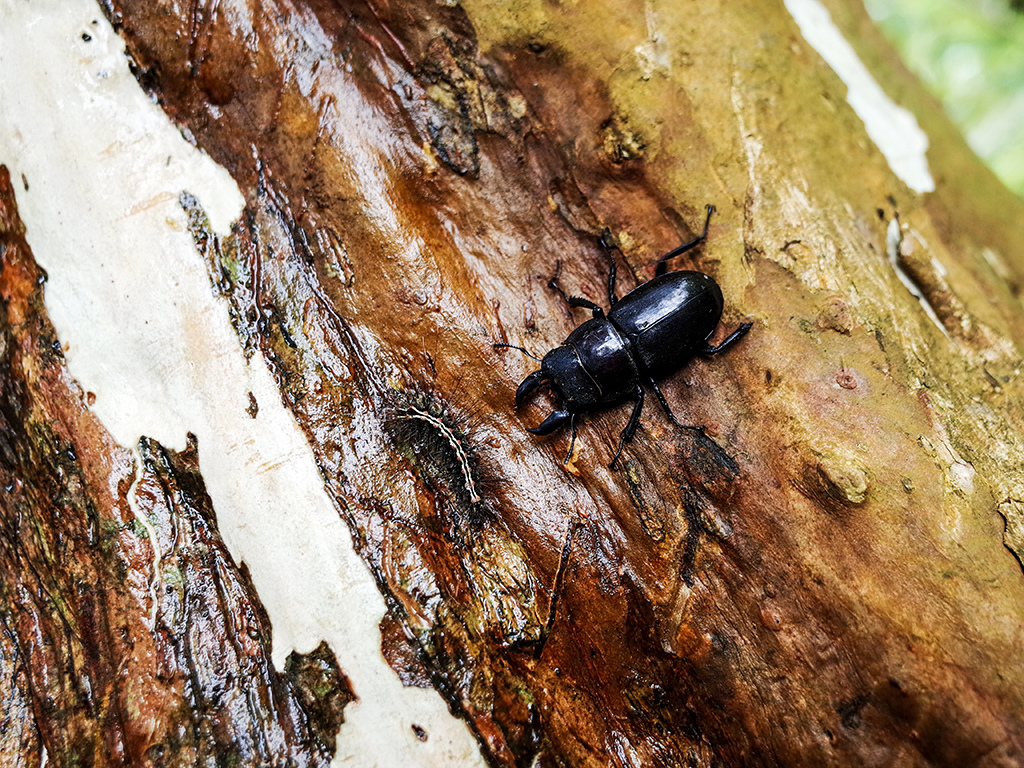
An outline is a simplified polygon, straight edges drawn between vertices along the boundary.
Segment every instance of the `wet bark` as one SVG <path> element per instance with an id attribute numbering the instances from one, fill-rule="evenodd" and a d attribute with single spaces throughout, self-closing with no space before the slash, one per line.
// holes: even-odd
<path id="1" fill-rule="evenodd" d="M 895 177 L 844 100 L 843 85 L 804 42 L 780 4 L 704 4 L 654 11 L 648 6 L 343 2 L 181 3 L 109 0 L 104 9 L 125 38 L 139 80 L 187 135 L 233 174 L 249 201 L 230 238 L 214 236 L 196 199 L 181 195 L 198 249 L 248 354 L 264 356 L 313 449 L 325 484 L 389 605 L 381 649 L 405 682 L 435 687 L 472 730 L 491 765 L 1018 765 L 1023 759 L 1024 463 L 1020 379 L 1023 211 L 966 150 L 853 7 L 832 7 L 871 65 L 916 109 L 932 139 L 937 192 L 918 196 Z M 131 457 L 107 444 L 61 367 L 22 245 L 5 250 L 6 381 L 7 487 L 39 488 L 5 500 L 5 570 L 3 659 L 20 659 L 4 679 L 23 712 L 22 744 L 56 743 L 53 722 L 98 754 L 140 754 L 139 719 L 118 706 L 132 643 L 169 643 L 155 657 L 175 656 L 184 640 L 264 625 L 255 597 L 220 545 L 193 461 L 143 442 L 137 494 L 151 500 L 155 540 L 182 526 L 204 551 L 209 591 L 215 628 L 153 627 L 153 555 L 125 499 L 133 482 Z M 707 202 L 718 206 L 707 243 L 678 264 L 714 275 L 727 297 L 720 338 L 744 319 L 755 323 L 748 337 L 722 357 L 696 360 L 661 384 L 679 419 L 706 432 L 674 429 L 652 399 L 618 470 L 607 468 L 629 412 L 625 405 L 586 416 L 574 455 L 564 464 L 568 434 L 541 440 L 526 433 L 553 405 L 541 398 L 516 413 L 512 393 L 534 364 L 495 340 L 546 352 L 584 318 L 545 286 L 555 272 L 570 294 L 604 297 L 608 255 L 599 239 L 606 227 L 618 246 L 619 294 L 652 276 L 654 259 L 695 233 Z M 245 727 L 278 729 L 297 763 L 327 760 L 301 694 L 250 704 Z M 192 711 L 185 676 L 141 674 L 152 721 Z M 575 531 L 564 587 L 549 635 L 544 628 L 567 531 Z M 227 706 L 187 732 L 197 756 L 220 736 Z M 44 531 L 76 522 L 74 558 L 56 561 Z M 116 567 L 129 575 L 123 594 L 93 596 L 88 587 Z M 40 596 L 56 578 L 56 595 L 78 595 L 71 616 Z M 35 391 L 60 417 L 40 415 L 13 399 Z M 256 665 L 267 690 L 291 690 L 271 667 Z M 37 546 L 18 514 L 45 520 Z M 120 627 L 115 597 L 134 606 L 135 620 Z M 24 657 L 39 635 L 52 661 Z M 30 305 L 31 328 L 10 308 Z"/>
<path id="2" fill-rule="evenodd" d="M 67 373 L 61 346 L 42 306 L 45 278 L 26 243 L 7 169 L 0 165 L 0 482 L 4 490 L 0 504 L 0 698 L 3 702 L 0 764 L 34 766 L 46 764 L 96 766 L 328 765 L 343 712 L 335 705 L 352 697 L 329 648 L 301 658 L 293 656 L 283 675 L 270 664 L 270 625 L 244 568 L 237 567 L 222 543 L 198 467 L 195 442 L 178 454 L 144 437 L 132 452 L 115 444 L 88 408 L 88 397 Z"/>

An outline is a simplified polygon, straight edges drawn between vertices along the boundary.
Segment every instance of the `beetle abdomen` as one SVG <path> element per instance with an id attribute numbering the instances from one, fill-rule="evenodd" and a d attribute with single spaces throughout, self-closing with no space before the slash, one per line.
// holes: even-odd
<path id="1" fill-rule="evenodd" d="M 724 303 L 722 293 L 716 282 L 710 276 L 694 271 L 676 271 L 659 276 L 641 285 L 629 293 L 612 308 L 607 317 L 631 343 L 635 354 L 650 373 L 675 369 L 704 346 L 720 320 Z"/>

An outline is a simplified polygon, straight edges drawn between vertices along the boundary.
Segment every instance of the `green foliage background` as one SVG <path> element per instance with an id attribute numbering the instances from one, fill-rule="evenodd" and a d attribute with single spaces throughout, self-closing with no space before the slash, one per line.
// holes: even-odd
<path id="1" fill-rule="evenodd" d="M 908 65 L 942 101 L 949 115 L 961 126 L 971 146 L 1012 190 L 1024 198 L 1024 0 L 865 0 L 868 10 L 899 50 Z"/>

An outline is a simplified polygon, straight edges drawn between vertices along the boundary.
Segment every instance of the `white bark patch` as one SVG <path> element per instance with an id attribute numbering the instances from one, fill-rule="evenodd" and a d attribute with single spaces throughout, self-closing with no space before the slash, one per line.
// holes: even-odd
<path id="1" fill-rule="evenodd" d="M 647 39 L 634 48 L 634 53 L 643 75 L 643 79 L 648 80 L 657 73 L 667 75 L 671 72 L 672 64 L 669 49 L 665 44 L 665 36 L 659 29 L 659 23 L 653 0 L 645 0 L 645 17 L 647 32 Z"/>
<path id="2" fill-rule="evenodd" d="M 310 652 L 323 638 L 331 645 L 360 700 L 346 708 L 335 764 L 359 766 L 480 766 L 484 763 L 466 724 L 452 717 L 436 691 L 404 688 L 381 654 L 379 625 L 385 605 L 366 566 L 355 554 L 348 531 L 325 492 L 311 450 L 288 411 L 262 358 L 246 363 L 223 302 L 215 298 L 203 263 L 194 248 L 177 197 L 185 189 L 199 197 L 216 231 L 226 233 L 244 203 L 229 175 L 189 143 L 142 91 L 128 70 L 121 41 L 89 0 L 38 0 L 0 3 L 0 162 L 10 167 L 34 256 L 47 271 L 46 308 L 65 347 L 69 368 L 85 390 L 96 394 L 94 410 L 121 445 L 132 446 L 145 434 L 172 448 L 183 449 L 189 430 L 198 436 L 201 467 L 225 541 L 236 561 L 245 561 L 273 624 L 274 665 L 280 670 L 289 651 Z M 260 406 L 255 419 L 246 412 L 251 392 Z M 426 742 L 417 737 L 413 724 L 427 733 Z"/>
<path id="3" fill-rule="evenodd" d="M 127 502 L 136 520 L 147 532 L 147 539 L 153 552 L 152 574 L 150 579 L 149 592 L 151 603 L 151 611 L 150 615 L 151 631 L 155 631 L 158 622 L 159 600 L 160 591 L 163 584 L 161 564 L 163 557 L 158 533 L 146 514 L 138 505 L 137 488 L 143 476 L 143 462 L 138 446 L 133 450 L 134 464 L 133 470 L 134 476 L 126 497 Z"/>
<path id="4" fill-rule="evenodd" d="M 887 226 L 886 239 L 886 249 L 890 264 L 901 282 L 913 296 L 917 299 L 928 317 L 947 339 L 951 338 L 949 333 L 935 311 L 932 305 L 920 291 L 900 265 L 899 259 L 903 243 L 903 230 L 898 215 L 894 215 Z"/>
<path id="5" fill-rule="evenodd" d="M 890 99 L 864 65 L 832 20 L 826 8 L 817 0 L 785 0 L 786 6 L 798 25 L 804 38 L 822 57 L 847 86 L 847 101 L 861 119 L 869 136 L 886 158 L 891 169 L 907 186 L 919 193 L 934 191 L 935 185 L 927 160 L 928 138 L 919 126 L 913 114 Z"/>

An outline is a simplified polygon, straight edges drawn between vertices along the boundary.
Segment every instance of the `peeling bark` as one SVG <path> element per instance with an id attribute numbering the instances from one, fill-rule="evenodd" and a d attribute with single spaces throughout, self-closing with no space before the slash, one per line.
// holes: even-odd
<path id="1" fill-rule="evenodd" d="M 329 763 L 344 704 L 352 698 L 343 676 L 328 674 L 333 656 L 325 648 L 318 652 L 325 675 L 316 690 L 306 690 L 301 676 L 279 674 L 270 663 L 270 625 L 243 566 L 238 568 L 224 547 L 198 467 L 195 442 L 178 454 L 144 437 L 133 452 L 115 444 L 87 407 L 88 396 L 67 374 L 61 346 L 43 308 L 44 273 L 38 268 L 26 243 L 7 169 L 0 165 L 0 481 L 0 654 L 4 710 L 0 752 L 4 765 L 156 765 L 160 766 L 253 765 L 325 766 Z M 309 710 L 326 696 L 335 698 L 331 714 L 311 719 Z"/>
<path id="2" fill-rule="evenodd" d="M 117 2 L 115 14 L 150 91 L 251 196 L 244 220 L 224 243 L 192 218 L 212 279 L 231 304 L 239 337 L 270 360 L 285 399 L 307 432 L 330 491 L 430 679 L 468 722 L 494 765 L 856 764 L 884 755 L 903 764 L 1011 764 L 1021 757 L 1021 690 L 998 661 L 1020 652 L 1021 572 L 1000 547 L 996 505 L 1019 479 L 1020 444 L 1002 420 L 1020 420 L 1009 391 L 1018 376 L 1019 301 L 977 256 L 985 243 L 1015 272 L 1020 254 L 997 244 L 957 239 L 935 228 L 944 219 L 940 194 L 927 207 L 893 180 L 880 157 L 864 148 L 854 117 L 818 115 L 800 92 L 820 88 L 835 108 L 837 87 L 804 48 L 785 71 L 795 32 L 763 17 L 728 28 L 728 9 L 705 40 L 681 36 L 709 74 L 731 69 L 728 96 L 712 77 L 611 70 L 605 62 L 631 60 L 603 34 L 612 22 L 588 24 L 588 12 L 519 6 L 501 21 L 496 6 L 378 8 L 358 3 L 196 7 L 179 18 L 157 6 Z M 631 448 L 621 474 L 605 470 L 622 417 L 615 410 L 590 421 L 576 462 L 560 471 L 561 439 L 538 445 L 510 413 L 512 384 L 528 369 L 489 347 L 495 339 L 545 350 L 575 322 L 543 286 L 559 265 L 572 292 L 601 296 L 604 257 L 595 239 L 605 225 L 618 235 L 632 282 L 643 280 L 652 258 L 686 237 L 705 200 L 731 202 L 695 265 L 715 273 L 727 290 L 727 324 L 747 315 L 758 321 L 747 342 L 715 366 L 695 364 L 670 386 L 691 421 L 705 425 L 711 438 L 675 432 L 654 416 Z M 567 591 L 543 656 L 525 652 L 539 641 L 563 532 L 576 516 L 585 520 Z M 455 444 L 406 445 L 388 427 L 412 400 L 449 414 Z M 466 475 L 421 457 L 446 450 L 468 458 L 486 489 L 482 515 L 465 498 Z M 891 197 L 907 228 L 894 247 L 876 211 Z M 990 442 L 978 443 L 978 418 L 1007 458 L 993 463 Z M 859 175 L 843 186 L 827 182 L 835 166 Z M 898 282 L 888 253 L 919 293 L 921 303 Z"/>
<path id="3" fill-rule="evenodd" d="M 461 4 L 298 1 L 190 4 L 106 0 L 105 11 L 124 36 L 140 83 L 195 142 L 232 173 L 249 200 L 230 237 L 215 236 L 195 198 L 182 194 L 192 234 L 247 354 L 265 358 L 314 452 L 324 483 L 390 607 L 382 629 L 384 654 L 407 685 L 433 685 L 472 730 L 487 761 L 498 766 L 860 765 L 1013 766 L 1023 760 L 1024 456 L 1020 363 L 1024 210 L 986 175 L 869 29 L 859 6 L 832 3 L 837 19 L 926 120 L 938 190 L 922 197 L 903 186 L 868 139 L 838 80 L 805 43 L 779 4 L 708 3 L 667 8 L 470 0 Z M 532 364 L 491 346 L 496 340 L 547 351 L 581 320 L 544 286 L 557 270 L 571 294 L 603 297 L 608 259 L 598 239 L 607 227 L 621 248 L 620 292 L 650 277 L 655 258 L 689 237 L 708 201 L 720 209 L 704 248 L 680 261 L 714 275 L 725 291 L 727 329 L 748 317 L 756 326 L 738 348 L 714 362 L 696 361 L 662 385 L 680 417 L 707 432 L 679 431 L 651 407 L 618 472 L 607 469 L 627 412 L 615 407 L 585 420 L 578 452 L 563 466 L 567 435 L 540 441 L 523 430 L 543 416 L 539 404 L 515 415 L 511 395 Z M 144 442 L 141 491 L 164 516 L 184 515 L 205 547 L 212 519 L 190 454 L 178 458 Z M 119 482 L 94 480 L 127 526 L 131 459 L 115 450 Z M 544 633 L 566 531 L 580 525 L 551 634 Z M 62 717 L 97 744 L 97 716 L 71 706 L 73 677 L 59 687 Z M 148 545 L 121 532 L 134 556 L 135 601 L 146 607 Z M 211 586 L 223 613 L 262 626 L 255 600 L 232 602 Z M 312 744 L 296 699 L 276 712 L 294 726 L 288 744 Z M 95 584 L 111 565 L 94 553 L 78 583 Z M 122 657 L 104 648 L 94 653 L 104 682 Z M 48 437 L 56 473 L 67 437 Z M 256 666 L 269 687 L 285 685 L 264 662 Z"/>

